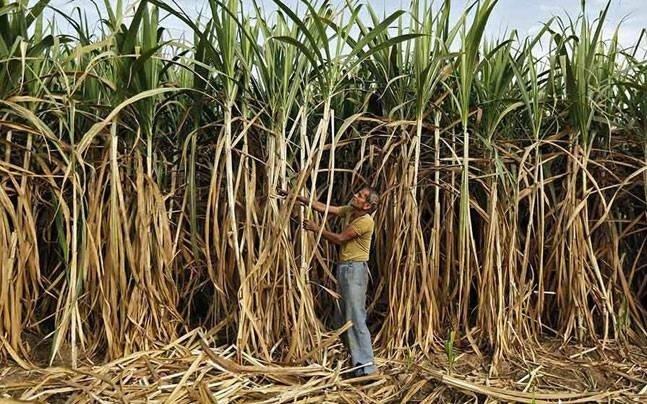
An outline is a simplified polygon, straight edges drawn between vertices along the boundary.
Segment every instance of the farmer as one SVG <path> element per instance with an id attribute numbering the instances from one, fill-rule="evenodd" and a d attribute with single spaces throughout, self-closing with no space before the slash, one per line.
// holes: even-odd
<path id="1" fill-rule="evenodd" d="M 366 187 L 355 194 L 347 206 L 328 206 L 328 213 L 333 216 L 339 216 L 344 218 L 346 223 L 345 227 L 341 233 L 331 232 L 309 220 L 303 222 L 304 229 L 315 233 L 322 232 L 322 236 L 329 242 L 340 246 L 339 257 L 336 276 L 340 293 L 342 298 L 338 318 L 344 322 L 351 321 L 353 325 L 346 333 L 346 343 L 349 350 L 353 365 L 357 369 L 353 376 L 364 376 L 376 372 L 370 334 L 366 324 L 366 314 L 365 303 L 369 272 L 368 265 L 370 246 L 374 228 L 374 222 L 371 215 L 377 208 L 379 196 L 374 189 Z M 326 211 L 326 204 L 314 200 L 312 209 L 322 213 Z M 307 205 L 310 200 L 301 196 L 297 196 L 297 201 L 303 205 Z M 280 190 L 279 195 L 285 198 L 289 195 L 288 191 Z"/>

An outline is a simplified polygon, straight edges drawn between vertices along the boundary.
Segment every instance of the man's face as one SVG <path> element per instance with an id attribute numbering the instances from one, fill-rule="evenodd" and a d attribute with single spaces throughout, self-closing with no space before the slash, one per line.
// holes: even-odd
<path id="1" fill-rule="evenodd" d="M 351 200 L 351 206 L 359 210 L 365 211 L 370 209 L 370 204 L 368 201 L 370 191 L 367 189 L 361 189 L 360 191 L 354 194 Z"/>

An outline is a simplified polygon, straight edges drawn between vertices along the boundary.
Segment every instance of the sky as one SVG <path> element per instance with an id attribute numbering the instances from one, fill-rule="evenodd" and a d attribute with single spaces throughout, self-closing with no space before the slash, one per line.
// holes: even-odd
<path id="1" fill-rule="evenodd" d="M 541 23 L 556 15 L 563 16 L 568 15 L 577 16 L 581 8 L 581 0 L 499 0 L 489 21 L 486 33 L 487 37 L 500 37 L 513 29 L 517 29 L 521 36 L 533 34 L 541 28 Z M 619 39 L 622 44 L 630 45 L 635 44 L 643 28 L 647 27 L 647 0 L 611 0 L 611 5 L 607 22 L 607 37 L 622 20 L 619 32 Z M 91 0 L 52 0 L 50 4 L 69 15 L 74 7 L 79 7 L 86 11 L 90 22 L 99 20 Z M 370 0 L 371 4 L 378 13 L 389 14 L 400 8 L 407 9 L 410 0 Z M 188 14 L 197 16 L 200 10 L 206 7 L 206 0 L 175 0 Z M 178 37 L 187 32 L 181 22 L 169 19 L 163 23 L 173 37 Z M 607 0 L 587 0 L 587 9 L 591 15 L 597 15 L 604 6 Z M 463 9 L 471 0 L 452 0 L 452 9 L 457 12 Z M 275 3 L 271 0 L 257 0 L 269 10 L 276 9 Z M 291 7 L 298 7 L 299 0 L 282 0 Z M 244 7 L 253 4 L 248 0 L 241 0 Z M 333 4 L 339 4 L 344 0 L 332 0 Z M 133 0 L 123 0 L 126 4 L 134 2 Z M 102 0 L 96 2 L 102 4 Z"/>

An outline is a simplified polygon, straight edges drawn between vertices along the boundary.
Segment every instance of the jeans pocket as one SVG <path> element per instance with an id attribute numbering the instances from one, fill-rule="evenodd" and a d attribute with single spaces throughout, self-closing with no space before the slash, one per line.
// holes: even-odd
<path id="1" fill-rule="evenodd" d="M 352 270 L 352 268 L 350 268 L 349 264 L 345 263 L 342 263 L 337 265 L 337 271 L 336 275 L 337 281 L 340 287 L 342 288 L 350 282 L 350 278 Z"/>
<path id="2" fill-rule="evenodd" d="M 365 265 L 362 263 L 355 263 L 348 269 L 348 274 L 349 282 L 356 286 L 363 288 L 367 288 L 366 287 L 368 280 L 368 274 Z"/>

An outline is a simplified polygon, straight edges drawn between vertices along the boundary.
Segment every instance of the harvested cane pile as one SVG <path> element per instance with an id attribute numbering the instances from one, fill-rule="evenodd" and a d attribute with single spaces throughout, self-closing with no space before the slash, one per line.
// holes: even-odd
<path id="1" fill-rule="evenodd" d="M 343 377 L 350 369 L 343 369 L 334 358 L 339 356 L 337 343 L 321 347 L 327 353 L 323 361 L 317 364 L 290 366 L 262 361 L 232 346 L 213 348 L 213 340 L 208 333 L 194 330 L 175 342 L 156 350 L 141 351 L 103 365 L 74 368 L 52 367 L 28 371 L 5 371 L 0 374 L 6 381 L 4 390 L 23 400 L 51 402 L 68 397 L 75 397 L 71 402 L 101 401 L 114 402 L 254 402 L 272 403 L 293 402 L 425 402 L 478 402 L 481 397 L 508 402 L 535 403 L 555 402 L 580 403 L 596 401 L 637 402 L 644 399 L 647 388 L 647 357 L 644 351 L 624 351 L 622 356 L 592 355 L 596 347 L 572 354 L 565 363 L 565 352 L 556 352 L 554 346 L 546 345 L 519 362 L 510 362 L 503 374 L 493 377 L 461 353 L 449 370 L 445 359 L 436 355 L 422 355 L 408 360 L 385 359 L 377 361 L 384 372 L 377 376 L 349 379 Z"/>
<path id="2" fill-rule="evenodd" d="M 644 392 L 644 359 L 647 282 L 647 70 L 643 35 L 629 48 L 604 29 L 608 6 L 593 20 L 584 9 L 579 18 L 553 18 L 533 37 L 486 40 L 483 35 L 496 0 L 483 0 L 450 19 L 450 2 L 413 1 L 407 9 L 381 18 L 367 5 L 302 2 L 297 11 L 278 0 L 271 14 L 260 7 L 242 8 L 238 0 L 210 0 L 199 22 L 168 1 L 146 0 L 105 6 L 95 27 L 80 13 L 55 13 L 70 29 L 64 35 L 43 13 L 49 1 L 0 1 L 0 360 L 18 367 L 3 371 L 0 392 L 30 398 L 52 398 L 56 394 L 95 394 L 106 399 L 165 398 L 190 400 L 220 391 L 224 398 L 243 400 L 320 399 L 339 400 L 470 399 L 443 395 L 450 389 L 505 400 L 631 400 Z M 339 205 L 364 184 L 376 187 L 383 196 L 377 213 L 368 319 L 385 374 L 362 388 L 338 378 L 345 365 L 329 322 L 335 302 L 334 248 L 299 227 L 302 219 L 327 219 L 276 195 L 277 188 Z M 190 40 L 168 37 L 161 18 L 167 13 L 180 20 L 194 37 Z M 569 352 L 558 360 L 540 351 L 557 352 L 556 341 L 562 349 L 575 346 L 599 356 Z M 451 375 L 460 364 L 458 352 L 476 356 L 460 377 Z M 20 385 L 28 369 L 43 382 L 36 387 Z M 573 375 L 572 364 L 580 362 L 592 371 Z M 594 369 L 607 375 L 604 383 L 591 379 Z M 504 373 L 519 384 L 497 380 Z"/>

